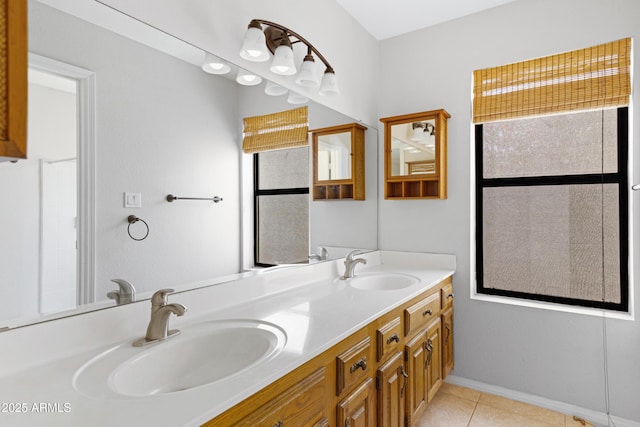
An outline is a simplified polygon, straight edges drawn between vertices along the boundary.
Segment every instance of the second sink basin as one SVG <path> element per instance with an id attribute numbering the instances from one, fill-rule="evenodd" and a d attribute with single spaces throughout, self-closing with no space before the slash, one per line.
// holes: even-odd
<path id="1" fill-rule="evenodd" d="M 93 397 L 142 397 L 183 391 L 213 383 L 236 375 L 249 369 L 259 363 L 274 356 L 283 348 L 286 341 L 286 335 L 279 327 L 265 322 L 249 320 L 209 321 L 183 328 L 182 334 L 148 347 L 133 347 L 129 342 L 112 348 L 100 354 L 81 367 L 74 377 L 74 388 Z"/>
<path id="2" fill-rule="evenodd" d="M 348 280 L 349 285 L 357 289 L 366 290 L 395 290 L 408 287 L 420 282 L 419 278 L 407 274 L 399 273 L 373 273 L 366 273 L 358 274 L 354 277 Z"/>

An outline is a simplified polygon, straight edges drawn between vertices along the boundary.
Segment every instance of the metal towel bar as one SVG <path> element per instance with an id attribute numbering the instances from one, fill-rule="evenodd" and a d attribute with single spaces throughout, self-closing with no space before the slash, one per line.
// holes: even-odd
<path id="1" fill-rule="evenodd" d="M 179 197 L 172 194 L 170 194 L 166 196 L 166 200 L 169 202 L 173 202 L 175 200 L 199 200 L 212 201 L 216 203 L 217 203 L 223 200 L 222 198 L 218 196 L 214 196 L 213 198 L 205 198 L 183 197 Z"/>

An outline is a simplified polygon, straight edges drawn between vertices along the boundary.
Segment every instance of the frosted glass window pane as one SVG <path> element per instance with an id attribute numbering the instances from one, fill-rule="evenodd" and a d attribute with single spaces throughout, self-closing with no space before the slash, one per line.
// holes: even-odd
<path id="1" fill-rule="evenodd" d="M 618 184 L 574 185 L 483 188 L 483 288 L 505 290 L 550 296 L 619 303 L 621 299 L 620 290 L 620 252 Z"/>
<path id="2" fill-rule="evenodd" d="M 603 173 L 617 173 L 617 109 L 539 117 L 528 119 L 487 123 L 483 125 L 483 178 L 500 178 Z"/>
<path id="3" fill-rule="evenodd" d="M 299 195 L 274 195 L 258 197 L 258 258 L 257 262 L 264 264 L 284 264 L 308 262 L 309 248 L 309 194 Z"/>
<path id="4" fill-rule="evenodd" d="M 309 167 L 309 147 L 298 148 L 272 151 L 259 153 L 259 190 L 291 188 L 302 188 L 309 187 L 310 180 Z"/>

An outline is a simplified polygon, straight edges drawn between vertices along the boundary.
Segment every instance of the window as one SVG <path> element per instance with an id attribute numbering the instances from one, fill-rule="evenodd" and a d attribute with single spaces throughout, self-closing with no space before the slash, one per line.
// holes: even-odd
<path id="1" fill-rule="evenodd" d="M 630 90 L 621 74 L 628 74 L 630 39 L 584 50 L 502 67 L 500 72 L 483 70 L 475 72 L 474 118 L 475 122 L 476 202 L 476 284 L 478 293 L 622 311 L 628 311 L 628 111 L 627 104 Z M 584 69 L 576 59 L 581 54 L 586 67 L 602 58 L 603 70 Z M 555 75 L 560 68 L 566 74 L 562 58 L 567 58 L 566 64 L 578 73 L 559 79 Z M 618 79 L 618 92 L 611 90 L 611 75 Z M 497 84 L 499 88 L 489 89 L 481 84 Z M 493 105 L 482 112 L 483 103 Z M 523 75 L 531 80 L 523 84 Z M 577 87 L 566 82 L 580 82 Z"/>
<path id="2" fill-rule="evenodd" d="M 254 153 L 254 265 L 261 266 L 308 262 L 309 250 L 309 155 L 308 128 L 308 107 L 304 107 L 258 116 L 244 118 L 243 149 L 244 153 Z"/>
<path id="3" fill-rule="evenodd" d="M 266 266 L 308 262 L 309 248 L 309 146 L 305 147 L 254 153 L 254 195 L 255 265 Z"/>

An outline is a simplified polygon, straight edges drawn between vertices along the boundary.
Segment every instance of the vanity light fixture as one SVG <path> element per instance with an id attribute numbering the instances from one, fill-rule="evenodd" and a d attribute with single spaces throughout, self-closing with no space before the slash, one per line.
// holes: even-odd
<path id="1" fill-rule="evenodd" d="M 252 86 L 260 84 L 262 80 L 262 78 L 241 68 L 240 68 L 237 75 L 236 80 L 239 84 L 247 86 Z"/>
<path id="2" fill-rule="evenodd" d="M 205 58 L 202 64 L 201 68 L 206 72 L 212 74 L 227 74 L 231 69 L 229 64 L 225 61 L 210 53 L 206 53 Z"/>
<path id="3" fill-rule="evenodd" d="M 297 71 L 294 61 L 292 46 L 297 43 L 303 43 L 307 48 L 307 52 L 295 80 L 300 86 L 309 87 L 320 86 L 318 93 L 322 95 L 338 94 L 339 92 L 334 69 L 320 52 L 314 46 L 301 36 L 288 28 L 273 22 L 260 19 L 252 19 L 248 26 L 240 53 L 241 58 L 254 62 L 263 62 L 268 60 L 273 53 L 273 58 L 270 70 L 274 73 L 282 75 L 295 75 Z M 315 71 L 315 57 L 321 60 L 326 68 L 320 80 Z"/>
<path id="4" fill-rule="evenodd" d="M 418 122 L 414 122 L 412 125 L 412 134 L 410 140 L 418 142 L 424 140 L 424 134 L 426 133 L 429 135 L 435 135 L 435 126 L 430 123 Z"/>

